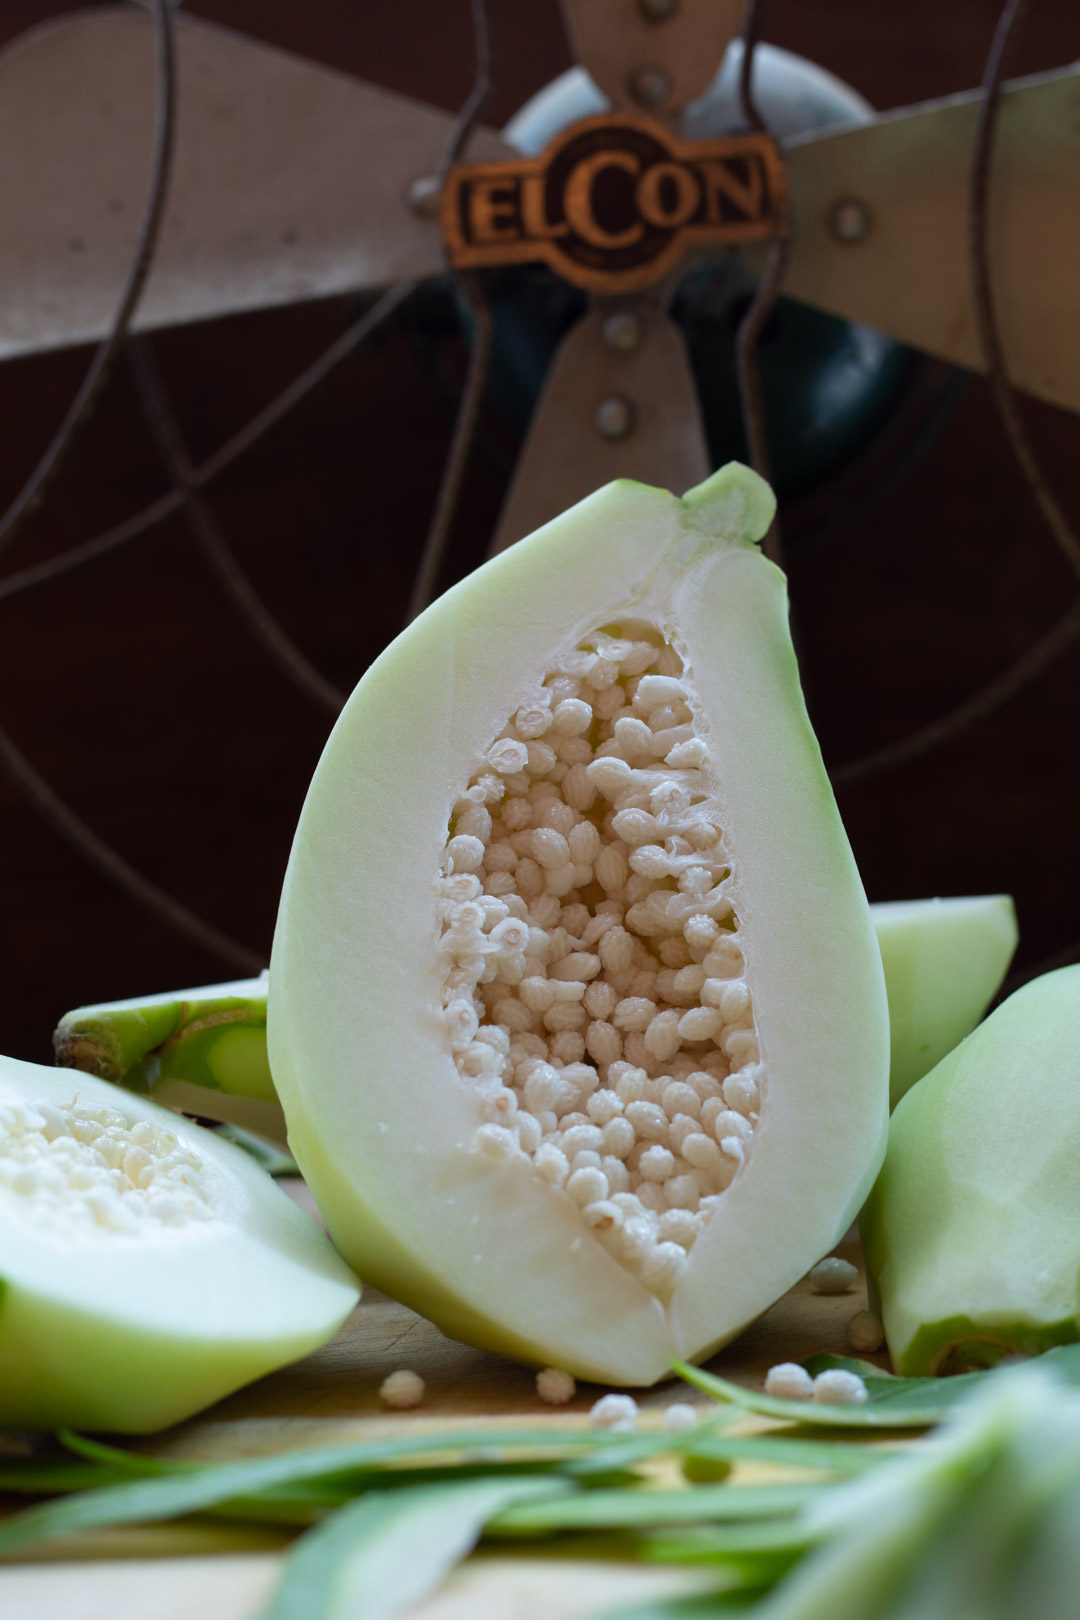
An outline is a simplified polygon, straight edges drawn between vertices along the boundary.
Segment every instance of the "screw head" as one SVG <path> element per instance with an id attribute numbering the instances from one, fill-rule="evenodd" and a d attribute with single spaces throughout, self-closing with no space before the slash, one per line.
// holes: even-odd
<path id="1" fill-rule="evenodd" d="M 594 420 L 596 429 L 601 437 L 611 442 L 617 442 L 625 439 L 633 432 L 636 422 L 636 412 L 632 401 L 623 396 L 613 395 L 604 399 L 597 408 Z"/>
<path id="2" fill-rule="evenodd" d="M 437 178 L 433 175 L 422 175 L 412 181 L 407 190 L 406 199 L 409 207 L 417 216 L 425 219 L 432 220 L 438 217 L 440 194 Z"/>
<path id="3" fill-rule="evenodd" d="M 847 243 L 857 243 L 866 239 L 872 230 L 873 220 L 869 206 L 861 199 L 854 196 L 836 200 L 829 210 L 828 221 L 830 231 L 837 240 Z"/>
<path id="4" fill-rule="evenodd" d="M 676 15 L 680 8 L 680 0 L 637 0 L 639 10 L 646 20 L 659 23 L 669 20 Z"/>
<path id="5" fill-rule="evenodd" d="M 628 81 L 629 89 L 633 98 L 639 105 L 647 107 L 658 107 L 669 99 L 672 93 L 672 85 L 670 77 L 666 70 L 659 65 L 643 64 L 631 71 Z"/>
<path id="6" fill-rule="evenodd" d="M 634 352 L 639 346 L 643 336 L 643 323 L 638 315 L 628 310 L 617 310 L 606 317 L 601 326 L 601 337 L 606 347 L 612 350 L 624 353 Z"/>

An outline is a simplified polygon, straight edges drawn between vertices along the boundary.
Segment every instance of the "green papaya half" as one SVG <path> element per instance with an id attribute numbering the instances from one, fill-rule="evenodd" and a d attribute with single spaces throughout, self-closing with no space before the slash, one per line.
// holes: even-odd
<path id="1" fill-rule="evenodd" d="M 904 1097 L 892 1116 L 886 1161 L 860 1219 L 868 1270 L 878 1296 L 893 1366 L 900 1374 L 923 1375 L 991 1364 L 1013 1354 L 1027 1355 L 1080 1338 L 1080 965 L 1038 977 L 1014 993 Z"/>
<path id="2" fill-rule="evenodd" d="M 832 1246 L 861 1205 L 882 1157 L 887 1116 L 888 1023 L 881 965 L 864 895 L 803 704 L 788 628 L 784 576 L 756 548 L 774 510 L 767 485 L 733 464 L 682 498 L 628 481 L 609 485 L 463 581 L 417 619 L 366 673 L 339 719 L 311 783 L 287 868 L 270 970 L 268 1051 L 293 1150 L 340 1250 L 374 1282 L 462 1339 L 603 1382 L 647 1385 L 666 1374 L 673 1356 L 699 1358 L 737 1334 Z"/>
<path id="3" fill-rule="evenodd" d="M 358 1284 L 318 1227 L 243 1151 L 149 1101 L 87 1075 L 0 1058 L 0 1426 L 147 1432 L 183 1419 L 241 1385 L 309 1352 L 330 1338 L 358 1299 Z"/>

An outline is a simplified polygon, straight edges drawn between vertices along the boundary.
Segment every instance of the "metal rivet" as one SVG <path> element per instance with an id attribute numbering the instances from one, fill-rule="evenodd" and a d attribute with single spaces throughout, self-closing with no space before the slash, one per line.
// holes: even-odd
<path id="1" fill-rule="evenodd" d="M 672 86 L 670 77 L 665 69 L 656 65 L 641 65 L 630 73 L 628 82 L 631 95 L 642 106 L 656 107 L 668 100 L 672 93 Z"/>
<path id="2" fill-rule="evenodd" d="M 436 219 L 439 211 L 439 186 L 436 177 L 431 175 L 417 177 L 409 186 L 406 195 L 408 205 L 415 214 L 424 219 Z"/>
<path id="3" fill-rule="evenodd" d="M 860 198 L 848 197 L 835 201 L 829 210 L 828 219 L 829 229 L 838 240 L 848 243 L 859 243 L 869 236 L 873 224 L 871 210 Z"/>
<path id="4" fill-rule="evenodd" d="M 642 15 L 650 22 L 666 22 L 676 15 L 680 7 L 680 0 L 638 0 L 638 8 Z"/>
<path id="5" fill-rule="evenodd" d="M 601 336 L 605 345 L 610 349 L 624 353 L 631 353 L 639 347 L 643 334 L 643 323 L 639 316 L 627 310 L 621 310 L 612 313 L 605 318 L 601 327 Z"/>
<path id="6" fill-rule="evenodd" d="M 636 413 L 633 403 L 623 396 L 613 395 L 603 400 L 597 409 L 594 421 L 596 429 L 600 436 L 612 442 L 623 440 L 631 434 L 636 424 Z"/>

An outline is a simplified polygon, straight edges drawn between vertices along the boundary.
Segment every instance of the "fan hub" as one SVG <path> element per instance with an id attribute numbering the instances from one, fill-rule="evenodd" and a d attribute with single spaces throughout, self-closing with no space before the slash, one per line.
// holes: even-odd
<path id="1" fill-rule="evenodd" d="M 682 142 L 650 119 L 605 113 L 575 122 L 554 137 L 540 156 L 505 163 L 457 166 L 449 172 L 439 213 L 451 263 L 458 268 L 494 267 L 540 259 L 572 284 L 600 294 L 624 294 L 661 281 L 692 246 L 714 247 L 770 237 L 781 223 L 783 173 L 776 145 L 768 135 L 745 134 L 698 142 Z"/>

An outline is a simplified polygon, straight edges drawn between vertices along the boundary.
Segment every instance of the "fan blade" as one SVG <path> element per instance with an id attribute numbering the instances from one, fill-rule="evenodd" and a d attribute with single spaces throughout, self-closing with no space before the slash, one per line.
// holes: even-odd
<path id="1" fill-rule="evenodd" d="M 681 333 L 656 304 L 643 300 L 596 304 L 566 335 L 549 369 L 500 519 L 492 550 L 500 551 L 611 479 L 629 477 L 681 492 L 706 477 L 710 469 L 696 391 Z"/>
<path id="2" fill-rule="evenodd" d="M 830 134 L 794 138 L 786 148 L 794 222 L 792 253 L 783 291 L 829 312 L 874 327 L 925 351 L 968 368 L 983 369 L 967 257 L 968 196 L 979 93 L 974 92 L 881 115 L 871 123 Z M 988 221 L 991 284 L 1010 377 L 1018 386 L 1053 404 L 1080 409 L 1080 63 L 1061 70 L 1012 82 L 1004 88 L 993 154 Z"/>
<path id="3" fill-rule="evenodd" d="M 455 121 L 452 115 L 183 15 L 177 18 L 178 112 L 175 160 L 159 248 L 136 318 L 136 326 L 154 327 L 334 294 L 439 272 L 445 264 L 438 224 L 409 206 L 409 184 L 436 170 Z M 0 357 L 98 338 L 109 327 L 135 244 L 150 171 L 156 100 L 152 20 L 143 11 L 129 8 L 72 15 L 25 35 L 0 57 L 0 280 Z M 497 135 L 478 130 L 468 155 L 494 161 L 514 154 Z"/>
<path id="4" fill-rule="evenodd" d="M 644 111 L 659 117 L 670 116 L 705 92 L 714 78 L 729 43 L 739 33 L 746 7 L 743 0 L 628 0 L 560 0 L 573 52 L 614 108 Z"/>

